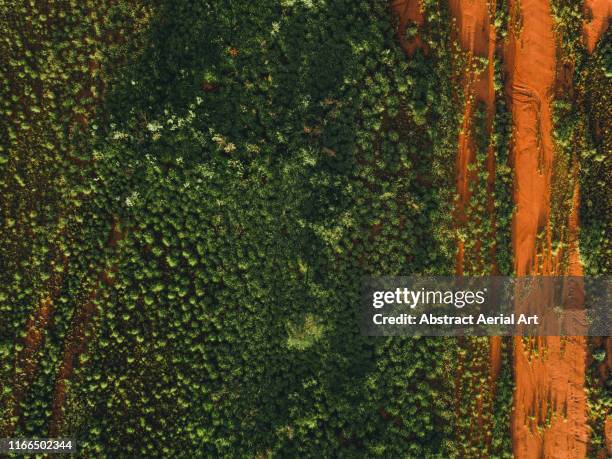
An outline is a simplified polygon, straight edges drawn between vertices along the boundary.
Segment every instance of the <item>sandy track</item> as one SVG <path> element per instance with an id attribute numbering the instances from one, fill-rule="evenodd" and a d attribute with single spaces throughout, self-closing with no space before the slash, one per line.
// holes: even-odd
<path id="1" fill-rule="evenodd" d="M 549 224 L 553 154 L 552 125 L 550 99 L 555 82 L 556 48 L 551 12 L 548 0 L 511 0 L 511 10 L 516 12 L 511 19 L 511 26 L 522 23 L 518 36 L 513 33 L 506 51 L 506 58 L 510 79 L 509 93 L 512 101 L 515 183 L 514 199 L 517 207 L 513 222 L 513 241 L 516 275 L 582 274 L 576 242 L 578 226 L 578 189 L 574 195 L 574 207 L 568 219 L 571 242 L 569 272 L 559 272 L 551 251 L 551 233 Z M 514 453 L 517 458 L 559 458 L 568 459 L 585 457 L 588 437 L 585 385 L 586 343 L 583 337 L 545 337 L 525 341 L 521 338 L 515 338 L 514 366 L 515 378 L 514 408 L 512 425 Z"/>

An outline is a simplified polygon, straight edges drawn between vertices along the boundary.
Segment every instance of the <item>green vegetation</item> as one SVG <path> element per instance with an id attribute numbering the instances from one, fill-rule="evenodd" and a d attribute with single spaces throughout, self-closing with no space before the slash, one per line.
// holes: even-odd
<path id="1" fill-rule="evenodd" d="M 580 240 L 581 258 L 585 267 L 585 273 L 593 275 L 607 274 L 611 271 L 612 255 L 612 243 L 610 236 L 612 208 L 612 198 L 609 184 L 612 179 L 612 161 L 610 157 L 612 146 L 610 100 L 612 65 L 612 35 L 609 31 L 601 40 L 599 45 L 580 70 L 577 77 L 580 101 L 587 115 L 586 119 L 589 147 L 580 151 L 580 173 L 581 205 L 580 209 L 581 225 Z"/>
<path id="2" fill-rule="evenodd" d="M 363 275 L 453 274 L 458 230 L 452 220 L 455 202 L 455 158 L 466 95 L 457 89 L 468 62 L 452 37 L 446 3 L 423 1 L 424 23 L 405 32 L 419 35 L 425 46 L 409 59 L 398 45 L 387 3 L 368 0 L 221 2 L 111 0 L 0 2 L 0 315 L 0 416 L 1 437 L 76 437 L 83 457 L 509 457 L 511 447 L 508 433 L 512 391 L 509 341 L 503 341 L 502 372 L 492 388 L 487 338 L 369 338 L 360 335 L 355 312 Z M 484 107 L 476 107 L 471 134 L 477 150 L 465 235 L 481 242 L 467 246 L 468 274 L 511 273 L 512 174 L 509 167 L 510 115 L 504 100 L 501 61 L 495 60 L 495 117 L 488 121 Z M 579 154 L 583 194 L 584 246 L 594 250 L 587 264 L 589 272 L 605 272 L 605 225 L 594 204 L 602 197 L 584 180 L 605 180 L 600 157 L 606 142 L 596 135 Z M 584 98 L 589 117 L 558 132 L 559 146 L 574 142 L 574 132 L 596 131 L 608 118 L 601 101 Z M 602 83 L 601 51 L 584 65 L 585 85 Z M 504 2 L 495 18 L 500 38 L 507 34 L 509 12 Z M 558 112 L 558 129 L 572 114 Z M 491 177 L 486 166 L 489 153 L 495 161 Z M 486 427 L 473 433 L 479 420 Z"/>
<path id="3" fill-rule="evenodd" d="M 612 208 L 609 183 L 612 178 L 612 165 L 610 154 L 612 147 L 610 101 L 612 66 L 612 33 L 608 30 L 591 56 L 589 56 L 577 77 L 580 90 L 580 100 L 588 115 L 586 119 L 591 147 L 580 152 L 581 221 L 581 231 L 580 236 L 581 258 L 584 264 L 585 274 L 596 275 L 604 275 L 610 272 L 612 245 L 610 235 Z M 595 338 L 590 340 L 589 347 L 591 358 L 587 376 L 588 382 L 589 422 L 592 429 L 589 446 L 589 454 L 596 455 L 605 448 L 605 423 L 612 407 L 612 378 L 608 372 L 607 378 L 602 376 L 601 367 L 610 356 L 606 354 L 606 338 L 601 339 Z"/>
<path id="4" fill-rule="evenodd" d="M 495 396 L 492 409 L 494 414 L 490 448 L 492 457 L 501 458 L 513 458 L 511 426 L 511 417 L 513 402 L 513 396 L 514 384 L 512 362 L 513 337 L 502 337 L 501 342 L 501 361 L 500 372 L 497 379 Z"/>
<path id="5" fill-rule="evenodd" d="M 579 240 L 580 256 L 585 275 L 605 275 L 609 273 L 612 250 L 610 235 L 612 209 L 609 183 L 612 176 L 610 122 L 612 118 L 610 110 L 612 34 L 609 30 L 601 39 L 592 55 L 588 55 L 583 45 L 582 28 L 582 6 L 577 4 L 558 0 L 552 3 L 557 37 L 561 45 L 561 62 L 557 70 L 558 82 L 553 109 L 555 156 L 552 187 L 551 222 L 554 249 L 565 247 L 571 239 L 567 229 L 575 184 L 580 188 L 580 225 Z M 595 457 L 605 450 L 605 422 L 612 406 L 612 398 L 609 391 L 611 378 L 602 376 L 601 367 L 606 355 L 605 346 L 606 338 L 590 338 L 589 343 L 590 363 L 587 369 L 587 384 L 590 432 L 589 445 L 589 456 Z M 567 263 L 567 256 L 561 261 Z"/>
<path id="6" fill-rule="evenodd" d="M 512 195 L 514 175 L 509 163 L 510 157 L 511 133 L 512 129 L 511 114 L 507 107 L 502 74 L 503 63 L 496 57 L 494 72 L 495 104 L 495 114 L 492 139 L 492 147 L 495 153 L 495 171 L 493 187 L 493 198 L 495 220 L 495 261 L 498 273 L 510 276 L 513 272 L 512 249 L 512 219 L 515 208 Z"/>
<path id="7" fill-rule="evenodd" d="M 569 217 L 572 213 L 574 194 L 577 190 L 579 155 L 589 147 L 588 133 L 586 129 L 584 105 L 576 104 L 576 68 L 580 67 L 585 57 L 585 53 L 581 35 L 582 21 L 581 5 L 560 0 L 551 3 L 555 27 L 555 34 L 561 52 L 557 64 L 557 84 L 552 108 L 553 116 L 553 138 L 555 146 L 551 184 L 551 208 L 550 223 L 553 254 L 560 256 L 560 272 L 566 272 L 568 264 L 568 246 L 572 237 L 569 233 Z"/>
<path id="8" fill-rule="evenodd" d="M 602 371 L 602 368 L 607 368 L 606 359 L 610 359 L 606 349 L 606 341 L 610 339 L 609 337 L 602 338 L 592 338 L 589 343 L 590 363 L 587 374 L 587 384 L 589 424 L 591 431 L 589 441 L 589 457 L 596 457 L 606 450 L 606 441 L 605 424 L 612 408 L 612 398 L 611 394 L 612 382 L 612 377 L 607 370 Z"/>
<path id="9" fill-rule="evenodd" d="M 551 183 L 551 209 L 550 222 L 553 253 L 556 254 L 560 248 L 565 248 L 562 252 L 561 269 L 566 271 L 568 262 L 567 258 L 569 254 L 567 249 L 571 236 L 569 232 L 569 217 L 572 212 L 577 174 L 577 152 L 585 148 L 584 125 L 583 119 L 578 113 L 579 108 L 574 105 L 565 98 L 568 96 L 561 96 L 553 102 L 553 116 L 555 151 Z"/>
<path id="10" fill-rule="evenodd" d="M 466 220 L 464 242 L 465 251 L 464 260 L 464 273 L 475 275 L 484 275 L 492 272 L 491 257 L 494 238 L 492 216 L 488 206 L 489 188 L 488 184 L 489 172 L 487 166 L 487 157 L 489 153 L 490 134 L 488 125 L 486 107 L 483 102 L 478 102 L 471 123 L 473 123 L 472 134 L 475 151 L 474 161 L 467 165 L 468 177 L 469 202 L 466 207 Z"/>
<path id="11" fill-rule="evenodd" d="M 512 173 L 508 163 L 509 149 L 510 114 L 506 110 L 501 84 L 496 94 L 495 116 L 490 123 L 484 102 L 477 102 L 472 119 L 471 139 L 475 149 L 475 159 L 467 166 L 470 178 L 468 186 L 470 195 L 466 208 L 467 221 L 464 230 L 465 250 L 464 271 L 466 275 L 486 275 L 492 273 L 510 274 L 512 270 L 511 221 L 514 208 L 512 201 Z M 488 167 L 489 155 L 492 155 L 492 169 Z"/>
<path id="12" fill-rule="evenodd" d="M 583 53 L 584 43 L 583 45 L 582 28 L 584 19 L 584 4 L 570 0 L 551 0 L 551 7 L 552 13 L 554 20 L 554 26 L 556 38 L 561 45 L 560 48 L 561 53 L 560 58 L 563 65 L 573 63 L 578 55 Z"/>
<path id="13" fill-rule="evenodd" d="M 509 24 L 510 20 L 510 0 L 496 0 L 495 5 L 495 11 L 493 11 L 493 4 L 490 2 L 489 7 L 490 14 L 493 18 L 493 23 L 495 27 L 496 31 L 496 36 L 497 41 L 502 41 L 507 38 Z"/>
<path id="14" fill-rule="evenodd" d="M 609 237 L 610 221 L 610 193 L 607 185 L 612 170 L 609 155 L 611 146 L 607 126 L 610 122 L 610 110 L 608 102 L 610 89 L 610 32 L 602 37 L 596 51 L 589 57 L 583 43 L 582 28 L 583 14 L 581 5 L 561 0 L 556 0 L 552 4 L 556 35 L 560 44 L 561 58 L 557 67 L 557 85 L 553 107 L 553 119 L 555 150 L 553 169 L 551 208 L 551 222 L 553 247 L 555 251 L 569 244 L 568 225 L 575 185 L 580 185 L 580 226 L 579 243 L 581 259 L 586 275 L 608 274 L 611 250 Z"/>
<path id="15" fill-rule="evenodd" d="M 609 157 L 610 145 L 609 135 L 606 126 L 610 121 L 610 111 L 608 104 L 610 85 L 609 71 L 610 37 L 609 31 L 601 40 L 598 47 L 592 56 L 588 56 L 583 44 L 582 29 L 582 9 L 580 5 L 558 0 L 552 3 L 557 37 L 560 44 L 561 58 L 557 68 L 557 85 L 553 107 L 553 118 L 555 149 L 555 161 L 553 165 L 551 220 L 553 247 L 556 250 L 568 244 L 570 237 L 567 230 L 575 185 L 580 185 L 580 252 L 585 274 L 605 274 L 609 272 L 610 248 L 609 232 L 610 224 L 609 210 L 610 196 L 607 185 L 611 170 Z"/>
<path id="16" fill-rule="evenodd" d="M 104 246 L 111 222 L 108 214 L 95 212 L 91 207 L 95 190 L 87 155 L 91 153 L 91 140 L 98 127 L 97 120 L 104 118 L 98 102 L 106 84 L 101 67 L 103 44 L 115 35 L 126 38 L 143 13 L 139 8 L 110 7 L 109 2 L 66 2 L 52 6 L 38 2 L 21 3 L 0 2 L 0 106 L 3 115 L 0 125 L 0 207 L 1 211 L 0 252 L 0 313 L 4 319 L 0 322 L 1 394 L 0 432 L 9 434 L 21 416 L 27 432 L 40 431 L 47 418 L 45 400 L 53 386 L 64 335 L 70 323 L 75 301 L 82 296 L 81 286 L 86 290 L 89 279 L 105 259 Z M 119 45 L 108 43 L 109 54 L 104 65 L 116 65 Z M 54 328 L 46 332 L 48 322 Z"/>
<path id="17" fill-rule="evenodd" d="M 12 121 L 2 127 L 3 169 L 3 251 L 2 311 L 15 319 L 2 324 L 2 430 L 20 436 L 75 435 L 83 454 L 99 457 L 177 455 L 177 451 L 205 456 L 328 456 L 342 450 L 346 456 L 456 456 L 453 365 L 456 341 L 449 339 L 370 339 L 360 336 L 354 314 L 362 274 L 452 273 L 454 250 L 450 221 L 453 171 L 448 166 L 455 154 L 460 100 L 454 98 L 450 82 L 455 63 L 449 46 L 446 11 L 435 3 L 425 5 L 429 27 L 422 31 L 431 53 L 408 60 L 395 42 L 387 9 L 377 2 L 265 2 L 209 8 L 182 1 L 135 9 L 126 2 L 113 5 L 58 3 L 51 12 L 34 7 L 12 13 L 2 4 L 2 43 L 12 57 L 2 69 L 4 109 Z M 53 17 L 50 26 L 33 33 L 26 24 Z M 42 321 L 44 298 L 52 300 L 52 321 Z M 42 334 L 39 346 L 25 337 L 29 329 Z M 23 355 L 16 368 L 8 355 Z M 29 96 L 37 105 L 21 102 Z"/>

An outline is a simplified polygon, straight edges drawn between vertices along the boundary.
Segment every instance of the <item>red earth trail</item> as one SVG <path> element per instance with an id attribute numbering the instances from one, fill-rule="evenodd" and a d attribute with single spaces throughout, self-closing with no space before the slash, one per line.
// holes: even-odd
<path id="1" fill-rule="evenodd" d="M 533 275 L 582 274 L 576 241 L 578 222 L 577 208 L 578 190 L 575 190 L 574 205 L 568 223 L 571 239 L 569 272 L 559 269 L 552 254 L 550 221 L 551 183 L 553 155 L 552 121 L 550 100 L 555 83 L 556 46 L 549 0 L 510 0 L 512 34 L 505 53 L 509 76 L 507 90 L 512 101 L 513 131 L 513 156 L 515 179 L 514 200 L 517 208 L 513 221 L 513 245 L 516 276 Z M 514 455 L 518 458 L 550 458 L 569 459 L 586 457 L 588 435 L 585 384 L 586 344 L 584 337 L 544 337 L 528 340 L 515 337 L 514 364 L 515 385 L 512 427 Z"/>

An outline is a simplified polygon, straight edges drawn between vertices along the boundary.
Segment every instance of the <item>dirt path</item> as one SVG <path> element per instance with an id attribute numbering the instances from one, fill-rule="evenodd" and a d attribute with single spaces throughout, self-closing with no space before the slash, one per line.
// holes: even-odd
<path id="1" fill-rule="evenodd" d="M 506 60 L 510 78 L 508 90 L 512 101 L 513 129 L 513 156 L 515 175 L 514 199 L 517 207 L 513 222 L 513 244 L 516 275 L 582 274 L 576 242 L 578 226 L 578 189 L 574 194 L 574 205 L 568 223 L 571 242 L 569 272 L 559 272 L 551 251 L 551 230 L 549 225 L 553 155 L 552 123 L 550 99 L 555 82 L 555 66 L 556 46 L 549 0 L 511 0 L 510 8 L 513 13 L 510 26 L 513 32 L 506 50 Z M 544 337 L 530 340 L 515 337 L 514 368 L 515 378 L 514 407 L 512 427 L 514 451 L 516 458 L 559 458 L 568 459 L 585 457 L 588 438 L 585 385 L 586 343 L 584 337 Z"/>
<path id="2" fill-rule="evenodd" d="M 610 16 L 612 15 L 612 2 L 609 0 L 585 0 L 584 4 L 586 20 L 583 25 L 583 32 L 588 52 L 592 53 L 599 39 L 608 28 Z"/>

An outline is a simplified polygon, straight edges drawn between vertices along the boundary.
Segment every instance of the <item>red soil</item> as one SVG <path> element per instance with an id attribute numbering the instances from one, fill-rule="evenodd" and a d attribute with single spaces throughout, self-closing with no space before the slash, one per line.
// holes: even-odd
<path id="1" fill-rule="evenodd" d="M 511 28 L 522 23 L 518 35 L 512 34 L 506 53 L 510 82 L 509 91 L 512 101 L 515 183 L 514 199 L 517 207 L 513 223 L 513 241 L 516 275 L 582 274 L 576 242 L 578 227 L 578 189 L 574 194 L 574 207 L 569 217 L 570 247 L 570 263 L 568 272 L 561 271 L 551 253 L 551 233 L 549 224 L 553 154 L 552 124 L 550 99 L 555 82 L 556 45 L 550 8 L 547 0 L 511 0 L 510 9 L 515 13 L 511 19 Z M 543 337 L 525 341 L 519 337 L 515 339 L 514 365 L 515 381 L 514 409 L 512 426 L 514 453 L 517 458 L 585 458 L 588 436 L 585 385 L 586 345 L 584 337 Z"/>
<path id="2" fill-rule="evenodd" d="M 418 35 L 410 40 L 406 38 L 405 33 L 406 27 L 412 23 L 416 24 L 418 26 L 422 25 L 424 20 L 421 8 L 420 0 L 394 0 L 391 6 L 392 10 L 398 17 L 399 23 L 397 29 L 397 37 L 402 47 L 408 56 L 412 56 L 418 48 L 424 49 L 424 44 Z"/>
<path id="3" fill-rule="evenodd" d="M 587 19 L 583 24 L 583 32 L 588 52 L 592 53 L 599 39 L 608 28 L 610 16 L 612 15 L 612 3 L 608 0 L 585 0 L 584 6 L 585 8 L 585 15 Z"/>

